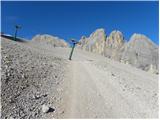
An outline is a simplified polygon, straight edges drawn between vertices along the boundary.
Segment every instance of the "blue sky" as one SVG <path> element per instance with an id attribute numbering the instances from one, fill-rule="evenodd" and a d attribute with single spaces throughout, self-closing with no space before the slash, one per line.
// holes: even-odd
<path id="1" fill-rule="evenodd" d="M 36 2 L 31 1 L 25 2 L 21 1 L 16 2 L 6 1 L 1 3 L 1 10 L 2 20 L 1 22 L 2 26 L 1 31 L 10 34 L 14 34 L 14 24 L 21 24 L 23 29 L 19 30 L 18 36 L 30 39 L 37 34 L 50 34 L 67 40 L 71 38 L 80 39 L 82 35 L 88 36 L 98 28 L 105 28 L 107 36 L 114 30 L 118 30 L 122 32 L 126 40 L 130 40 L 129 39 L 133 33 L 139 33 L 144 34 L 152 40 L 157 44 L 159 43 L 159 36 L 158 38 L 159 33 L 158 29 L 159 25 L 158 21 L 158 1 L 148 1 L 144 2 L 144 1 L 139 2 L 137 1 L 131 2 L 127 1 L 123 2 L 108 2 L 110 1 L 102 2 L 95 1 L 93 2 L 57 2 L 53 1 L 47 2 L 42 1 Z"/>

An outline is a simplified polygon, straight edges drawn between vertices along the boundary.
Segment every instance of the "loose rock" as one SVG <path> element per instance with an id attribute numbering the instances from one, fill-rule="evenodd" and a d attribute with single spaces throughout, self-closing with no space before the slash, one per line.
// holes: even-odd
<path id="1" fill-rule="evenodd" d="M 42 105 L 42 112 L 45 113 L 49 112 L 50 107 L 49 107 L 46 105 Z"/>

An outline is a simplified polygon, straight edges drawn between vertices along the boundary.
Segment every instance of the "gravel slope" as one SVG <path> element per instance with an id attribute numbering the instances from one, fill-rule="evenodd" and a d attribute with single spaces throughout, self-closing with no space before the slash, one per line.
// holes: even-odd
<path id="1" fill-rule="evenodd" d="M 73 56 L 73 60 L 69 63 L 68 68 L 68 78 L 66 78 L 68 82 L 68 88 L 65 92 L 67 99 L 67 106 L 65 112 L 64 118 L 158 118 L 158 75 L 152 74 L 136 68 L 130 65 L 125 64 L 114 61 L 100 56 L 101 55 L 92 54 L 76 49 Z"/>
<path id="2" fill-rule="evenodd" d="M 2 118 L 158 118 L 158 75 L 152 74 L 123 63 L 116 62 L 99 55 L 75 49 L 72 62 L 67 60 L 70 52 L 70 48 L 55 48 L 43 46 L 39 46 L 31 42 L 23 44 L 7 40 L 2 40 Z M 44 103 L 56 110 L 48 113 L 43 113 L 41 109 L 41 108 Z"/>
<path id="3" fill-rule="evenodd" d="M 58 106 L 61 101 L 61 91 L 59 91 L 60 84 L 63 80 L 64 70 L 66 63 L 63 59 L 58 58 L 45 53 L 45 51 L 40 51 L 30 46 L 26 43 L 22 43 L 13 41 L 3 38 L 2 37 L 1 46 L 1 52 L 2 58 L 1 62 L 2 68 L 1 75 L 2 73 L 1 85 L 2 83 L 1 90 L 2 90 L 1 99 L 2 110 L 1 117 L 4 118 L 51 118 L 59 116 L 61 110 Z M 52 108 L 50 113 L 46 114 L 42 112 L 42 106 L 43 104 L 48 106 Z"/>
<path id="4" fill-rule="evenodd" d="M 65 117 L 68 118 L 158 118 L 158 76 L 152 76 L 145 72 L 137 69 L 133 71 L 128 71 L 125 67 L 119 68 L 114 64 L 106 64 L 93 61 L 74 61 L 71 63 L 70 74 L 68 80 L 70 80 L 70 88 L 68 96 L 69 96 L 70 102 L 68 103 L 70 107 L 66 112 Z"/>

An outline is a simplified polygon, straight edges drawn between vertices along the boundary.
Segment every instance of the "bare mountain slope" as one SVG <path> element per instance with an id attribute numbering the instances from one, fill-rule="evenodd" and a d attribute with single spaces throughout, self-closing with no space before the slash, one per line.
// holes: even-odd
<path id="1" fill-rule="evenodd" d="M 122 54 L 121 59 L 122 60 L 131 64 L 135 66 L 144 70 L 149 71 L 153 73 L 158 73 L 158 46 L 153 43 L 150 39 L 143 35 L 139 34 L 134 34 L 131 38 L 129 42 L 124 46 L 124 50 Z"/>
<path id="2" fill-rule="evenodd" d="M 13 41 L 5 38 L 1 38 L 1 56 L 2 54 L 1 65 L 2 70 L 1 73 L 1 107 L 2 105 L 1 112 L 1 118 L 9 118 L 7 119 L 14 118 L 24 119 L 35 118 L 51 118 L 60 116 L 62 111 L 59 105 L 61 102 L 61 91 L 59 91 L 59 87 L 60 87 L 63 80 L 64 70 L 66 63 L 64 60 L 53 55 L 53 54 L 41 49 L 37 49 L 44 45 L 36 44 L 37 48 L 30 45 L 35 43 L 19 42 Z M 52 108 L 54 112 L 50 112 L 46 114 L 42 112 L 42 105 L 46 105 Z"/>
<path id="3" fill-rule="evenodd" d="M 84 51 L 75 48 L 72 61 L 67 60 L 71 49 L 69 48 L 45 46 L 42 44 L 34 44 L 33 42 L 27 43 L 20 43 L 8 40 L 2 38 L 2 88 L 1 95 L 2 105 L 2 118 L 158 118 L 158 75 L 152 74 L 123 63 L 117 62 L 98 54 Z M 44 104 L 52 108 L 52 111 L 46 113 L 42 111 L 42 106 Z"/>
<path id="4" fill-rule="evenodd" d="M 65 40 L 61 39 L 57 37 L 52 36 L 47 34 L 42 34 L 44 35 L 37 35 L 32 38 L 32 41 L 37 43 L 34 44 L 40 44 L 47 45 L 55 47 L 68 47 L 67 41 L 66 43 Z"/>
<path id="5" fill-rule="evenodd" d="M 98 29 L 93 33 L 91 34 L 89 38 L 83 37 L 81 38 L 80 42 L 82 43 L 80 47 L 79 48 L 87 51 L 97 53 L 112 59 L 115 60 L 126 63 L 126 64 L 130 64 L 134 66 L 143 70 L 148 71 L 153 73 L 158 74 L 158 46 L 157 46 L 148 38 L 144 35 L 138 34 L 134 34 L 129 41 L 130 42 L 126 42 L 123 35 L 120 31 L 116 30 L 112 31 L 110 35 L 107 37 L 104 31 L 104 29 Z"/>

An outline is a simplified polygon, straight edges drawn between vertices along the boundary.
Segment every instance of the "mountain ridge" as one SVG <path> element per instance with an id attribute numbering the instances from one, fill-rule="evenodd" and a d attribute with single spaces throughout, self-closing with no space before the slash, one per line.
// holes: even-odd
<path id="1" fill-rule="evenodd" d="M 131 36 L 129 40 L 126 40 L 125 37 L 122 32 L 118 30 L 114 30 L 108 35 L 106 34 L 105 29 L 101 28 L 100 28 L 92 32 L 88 37 L 84 36 L 83 35 L 79 41 L 81 44 L 77 46 L 80 49 L 107 57 L 113 60 L 114 60 L 127 64 L 131 64 L 131 65 L 146 71 L 149 71 L 153 73 L 158 74 L 158 69 L 159 71 L 158 64 L 159 66 L 158 56 L 158 52 L 159 46 L 156 45 L 151 39 L 144 35 L 143 34 L 135 33 Z M 37 44 L 39 44 L 48 45 L 52 47 L 69 47 L 69 44 L 63 39 L 47 34 L 37 34 L 39 35 L 35 35 L 31 40 Z"/>
<path id="2" fill-rule="evenodd" d="M 158 74 L 158 52 L 159 46 L 156 45 L 153 41 L 143 34 L 135 33 L 131 36 L 129 40 L 125 40 L 125 38 L 122 33 L 122 32 L 118 30 L 114 30 L 107 36 L 104 29 L 102 28 L 100 28 L 91 33 L 89 37 L 85 37 L 83 36 L 80 40 L 81 45 L 78 48 L 91 52 L 100 54 L 111 59 L 128 64 L 130 64 L 136 67 L 146 71 L 150 71 L 151 68 L 153 70 L 150 72 Z"/>
<path id="3" fill-rule="evenodd" d="M 63 39 L 61 39 L 58 37 L 53 36 L 48 34 L 39 34 L 35 35 L 32 39 L 32 42 L 36 42 L 37 44 L 41 43 L 39 44 L 45 44 L 50 45 L 54 47 L 68 47 L 68 43 Z"/>

